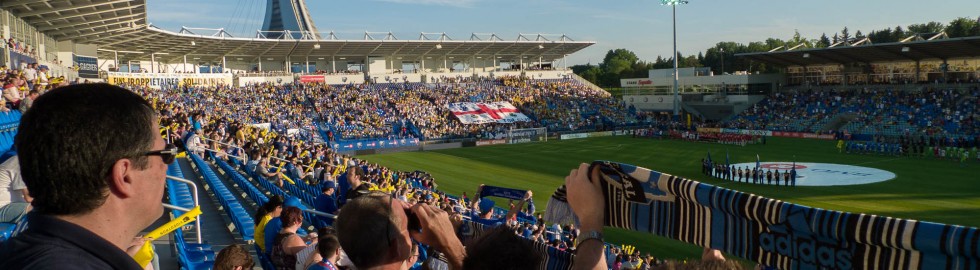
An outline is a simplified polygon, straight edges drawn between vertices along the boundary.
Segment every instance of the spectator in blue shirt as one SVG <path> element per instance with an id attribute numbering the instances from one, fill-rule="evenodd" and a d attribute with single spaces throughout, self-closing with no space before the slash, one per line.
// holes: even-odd
<path id="1" fill-rule="evenodd" d="M 336 185 L 334 181 L 325 181 L 322 185 L 322 193 L 316 197 L 314 206 L 315 210 L 322 212 L 336 215 L 339 209 L 336 204 L 336 200 L 334 196 Z M 315 221 L 318 228 L 328 226 L 332 226 L 333 222 L 332 218 L 317 216 Z"/>
<path id="2" fill-rule="evenodd" d="M 517 203 L 519 204 L 512 206 L 506 216 L 502 218 L 493 218 L 494 211 L 493 209 L 495 204 L 492 200 L 485 198 L 478 198 L 479 214 L 472 217 L 473 221 L 482 224 L 489 226 L 496 226 L 507 223 L 507 221 L 515 218 L 517 214 L 527 201 L 531 199 L 532 195 L 532 191 L 527 191 L 524 198 Z"/>

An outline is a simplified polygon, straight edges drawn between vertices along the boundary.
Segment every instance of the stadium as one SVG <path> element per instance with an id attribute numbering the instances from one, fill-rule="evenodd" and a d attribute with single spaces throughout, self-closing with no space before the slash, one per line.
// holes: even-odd
<path id="1" fill-rule="evenodd" d="M 305 0 L 268 0 L 262 28 L 245 36 L 218 28 L 163 29 L 148 21 L 147 0 L 6 0 L 0 3 L 0 67 L 5 101 L 0 114 L 0 182 L 7 197 L 0 197 L 0 269 L 45 268 L 27 261 L 29 241 L 51 224 L 52 202 L 72 193 L 70 179 L 46 187 L 34 171 L 57 169 L 25 158 L 48 156 L 29 152 L 32 135 L 48 138 L 102 138 L 101 130 L 76 137 L 85 127 L 45 130 L 43 111 L 60 109 L 50 100 L 73 93 L 57 90 L 118 86 L 138 95 L 154 113 L 152 128 L 162 137 L 164 150 L 138 149 L 143 156 L 159 156 L 166 174 L 162 201 L 150 196 L 129 196 L 166 210 L 158 217 L 136 206 L 116 206 L 153 221 L 127 237 L 139 239 L 114 251 L 94 250 L 91 238 L 78 246 L 111 269 L 121 253 L 124 265 L 147 269 L 351 269 L 366 268 L 437 269 L 489 267 L 520 269 L 674 269 L 669 267 L 740 269 L 980 269 L 980 190 L 975 172 L 980 160 L 980 25 L 973 36 L 951 37 L 944 32 L 911 34 L 894 42 L 873 42 L 868 38 L 840 39 L 826 47 L 782 46 L 734 54 L 748 69 L 715 74 L 711 67 L 652 69 L 643 78 L 622 78 L 618 89 L 605 88 L 569 68 L 568 58 L 602 42 L 577 40 L 566 34 L 521 34 L 511 41 L 493 33 L 474 33 L 464 40 L 445 33 L 420 33 L 409 38 L 390 32 L 365 32 L 355 39 L 317 29 Z M 107 206 L 127 193 L 122 181 L 98 180 L 108 188 L 96 190 Z M 88 154 L 79 142 L 78 157 L 112 156 L 107 146 Z M 120 160 L 138 159 L 122 154 L 102 176 L 113 180 Z M 122 125 L 137 125 L 139 114 L 120 116 Z M 383 197 L 380 214 L 364 205 Z M 60 218 L 79 223 L 85 211 Z M 752 65 L 778 67 L 779 72 L 761 72 Z M 375 263 L 363 254 L 391 260 Z M 99 238 L 98 229 L 78 225 Z M 85 101 L 63 107 L 92 107 Z M 89 108 L 93 119 L 105 114 Z"/>

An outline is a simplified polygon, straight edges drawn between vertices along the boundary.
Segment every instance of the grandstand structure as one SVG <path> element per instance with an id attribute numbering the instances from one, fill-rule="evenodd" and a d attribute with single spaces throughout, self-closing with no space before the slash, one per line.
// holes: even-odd
<path id="1" fill-rule="evenodd" d="M 803 45 L 775 48 L 766 52 L 743 53 L 735 55 L 756 62 L 784 68 L 780 74 L 760 74 L 744 71 L 720 75 L 714 74 L 707 68 L 689 68 L 680 70 L 680 91 L 683 96 L 681 106 L 686 111 L 708 121 L 727 121 L 776 92 L 805 89 L 824 90 L 857 90 L 870 89 L 918 91 L 930 87 L 968 91 L 980 81 L 980 36 L 949 38 L 945 33 L 927 33 L 912 35 L 898 42 L 874 44 L 867 38 L 843 40 L 826 48 L 807 48 Z M 651 70 L 647 78 L 624 79 L 620 81 L 624 88 L 624 102 L 643 111 L 669 111 L 673 109 L 671 94 L 672 88 L 672 69 Z M 844 119 L 823 119 L 824 124 L 799 124 L 795 131 L 826 131 L 825 127 L 833 127 L 839 122 L 846 126 L 852 115 L 845 115 Z M 864 133 L 866 129 L 852 125 L 848 129 L 853 132 Z M 899 134 L 908 128 L 901 128 L 888 134 Z"/>
<path id="2" fill-rule="evenodd" d="M 786 79 L 790 85 L 852 85 L 875 84 L 897 84 L 931 82 L 967 82 L 980 80 L 980 37 L 947 38 L 944 32 L 913 35 L 898 42 L 877 44 L 873 44 L 866 38 L 841 41 L 827 48 L 797 49 L 787 49 L 779 48 L 766 52 L 735 54 L 737 56 L 786 68 Z"/>
<path id="3" fill-rule="evenodd" d="M 357 83 L 365 80 L 420 82 L 437 78 L 478 75 L 486 76 L 496 72 L 521 72 L 527 70 L 542 70 L 534 75 L 540 78 L 559 78 L 572 73 L 554 71 L 566 56 L 593 45 L 594 41 L 576 41 L 565 35 L 537 34 L 521 34 L 511 41 L 492 33 L 474 33 L 468 38 L 454 38 L 444 33 L 425 33 L 401 38 L 390 32 L 364 32 L 361 38 L 345 39 L 335 32 L 318 32 L 306 9 L 304 1 L 270 0 L 264 26 L 253 36 L 234 36 L 223 29 L 193 28 L 185 27 L 176 32 L 159 28 L 147 21 L 146 0 L 125 1 L 111 0 L 23 1 L 14 0 L 0 3 L 0 14 L 3 36 L 15 38 L 38 52 L 33 55 L 26 55 L 2 60 L 10 66 L 32 61 L 46 63 L 61 59 L 74 59 L 77 66 L 92 67 L 83 63 L 98 63 L 95 72 L 119 72 L 159 74 L 247 73 L 326 74 L 323 78 L 309 78 L 309 80 L 337 83 Z M 80 72 L 83 78 L 99 79 L 90 72 Z M 198 82 L 228 82 L 231 78 L 218 80 L 198 80 Z"/>

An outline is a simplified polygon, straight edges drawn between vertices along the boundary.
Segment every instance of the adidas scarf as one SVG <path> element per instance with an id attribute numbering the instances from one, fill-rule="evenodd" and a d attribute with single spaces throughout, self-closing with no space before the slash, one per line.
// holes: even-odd
<path id="1" fill-rule="evenodd" d="M 591 179 L 600 182 L 605 196 L 605 225 L 653 234 L 723 251 L 737 256 L 780 269 L 980 269 L 980 231 L 976 228 L 917 221 L 812 208 L 714 186 L 630 165 L 599 161 L 592 164 L 591 169 L 600 171 L 601 179 Z M 545 215 L 546 220 L 559 223 L 573 222 L 575 218 L 567 204 L 565 187 L 561 186 L 549 201 Z"/>

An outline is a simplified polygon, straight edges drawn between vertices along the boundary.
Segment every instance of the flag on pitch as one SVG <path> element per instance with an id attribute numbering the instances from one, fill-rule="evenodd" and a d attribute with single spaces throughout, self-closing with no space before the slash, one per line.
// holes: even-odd
<path id="1" fill-rule="evenodd" d="M 710 152 L 709 150 L 707 153 L 707 162 L 709 165 L 709 166 L 713 165 L 713 163 L 711 159 Z"/>
<path id="2" fill-rule="evenodd" d="M 726 149 L 726 167 L 730 167 L 730 158 L 729 153 Z"/>

